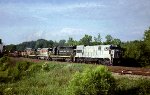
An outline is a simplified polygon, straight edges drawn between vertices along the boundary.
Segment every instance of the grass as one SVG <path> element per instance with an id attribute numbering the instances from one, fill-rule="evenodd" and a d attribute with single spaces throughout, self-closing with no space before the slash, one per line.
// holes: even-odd
<path id="1" fill-rule="evenodd" d="M 148 79 L 141 79 L 143 78 L 136 79 L 122 78 L 118 79 L 117 80 L 117 88 L 116 95 L 150 95 L 150 89 L 149 91 L 150 87 L 150 80 Z"/>
<path id="2" fill-rule="evenodd" d="M 0 93 L 5 94 L 9 94 L 9 95 L 13 94 L 22 95 L 42 95 L 63 95 L 66 93 L 66 89 L 69 81 L 70 80 L 72 75 L 77 71 L 81 72 L 84 69 L 82 68 L 87 66 L 85 65 L 77 64 L 79 65 L 74 64 L 60 63 L 54 62 L 50 62 L 46 63 L 42 62 L 42 63 L 35 64 L 37 63 L 30 65 L 22 74 L 25 76 L 21 76 L 20 80 L 13 81 L 9 82 L 10 81 L 5 82 L 1 82 L 0 87 Z M 7 73 L 8 73 L 7 69 L 6 71 L 1 71 L 0 73 L 3 73 L 0 75 L 7 78 L 10 77 Z M 47 64 L 48 70 L 42 69 L 44 68 L 43 65 L 44 65 Z M 25 62 L 21 62 L 21 64 L 23 63 Z M 22 65 L 22 69 L 24 69 L 23 67 Z M 16 66 L 18 66 L 17 64 Z M 15 66 L 14 68 L 16 68 Z"/>
<path id="3" fill-rule="evenodd" d="M 26 68 L 22 67 L 24 70 L 20 73 L 17 75 L 17 71 L 18 73 L 19 71 L 16 70 L 18 65 L 13 65 L 13 67 L 12 72 L 16 71 L 16 75 L 14 75 L 8 74 L 9 68 L 9 67 L 5 70 L 0 70 L 0 76 L 6 78 L 7 80 L 6 82 L 0 81 L 0 95 L 24 95 L 67 95 L 67 88 L 69 84 L 69 82 L 72 78 L 73 75 L 77 72 L 83 72 L 85 68 L 93 69 L 98 66 L 97 65 L 79 64 L 62 63 L 58 62 L 41 62 L 37 63 L 32 63 L 26 66 Z M 120 77 L 120 78 L 117 77 L 116 79 L 117 87 L 113 87 L 118 89 L 115 91 L 116 95 L 146 95 L 150 94 L 149 90 L 150 84 L 150 80 L 146 79 L 139 79 L 133 80 L 129 78 L 124 78 Z M 10 81 L 9 78 L 10 80 L 12 76 L 16 77 L 17 76 L 19 77 L 19 79 L 14 79 L 14 81 Z"/>

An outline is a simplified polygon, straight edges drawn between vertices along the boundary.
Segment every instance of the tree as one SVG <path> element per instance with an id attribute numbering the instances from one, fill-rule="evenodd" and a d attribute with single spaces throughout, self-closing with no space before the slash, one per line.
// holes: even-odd
<path id="1" fill-rule="evenodd" d="M 90 35 L 86 35 L 85 33 L 85 36 L 81 39 L 80 40 L 80 44 L 87 45 L 91 45 L 92 40 L 92 36 Z"/>
<path id="2" fill-rule="evenodd" d="M 108 44 L 112 44 L 113 37 L 110 35 L 106 35 L 105 39 L 106 37 L 106 42 L 104 43 Z"/>
<path id="3" fill-rule="evenodd" d="M 150 65 L 150 56 L 149 58 L 150 54 L 150 26 L 149 29 L 145 31 L 144 36 L 144 40 L 145 48 L 141 48 L 145 51 L 143 51 L 144 53 L 145 64 L 148 65 Z"/>
<path id="4" fill-rule="evenodd" d="M 64 46 L 66 42 L 67 41 L 63 39 L 59 41 L 59 46 Z"/>
<path id="5" fill-rule="evenodd" d="M 144 53 L 145 52 L 144 47 L 145 49 L 145 46 L 143 42 L 144 41 L 140 41 L 137 40 L 133 41 L 127 42 L 122 45 L 122 49 L 123 47 L 125 49 L 123 57 L 126 61 L 125 63 L 124 61 L 124 65 L 129 66 L 145 66 L 147 63 L 147 59 Z"/>
<path id="6" fill-rule="evenodd" d="M 120 47 L 121 43 L 121 40 L 119 39 L 113 39 L 112 42 L 114 45 L 119 45 Z"/>
<path id="7" fill-rule="evenodd" d="M 102 43 L 101 41 L 102 39 L 100 33 L 99 33 L 97 37 L 94 37 L 94 40 L 93 45 L 98 45 Z"/>
<path id="8" fill-rule="evenodd" d="M 6 48 L 6 50 L 12 52 L 16 51 L 16 45 L 10 44 L 12 45 L 7 45 Z"/>
<path id="9" fill-rule="evenodd" d="M 148 50 L 150 50 L 150 26 L 149 29 L 145 31 L 144 36 L 144 41 Z"/>
<path id="10" fill-rule="evenodd" d="M 44 39 L 40 39 L 36 41 L 35 47 L 36 49 L 39 48 L 44 48 L 48 47 L 48 41 Z"/>
<path id="11" fill-rule="evenodd" d="M 129 41 L 131 42 L 127 42 L 125 46 L 124 46 L 126 49 L 124 56 L 127 58 L 133 58 L 137 60 L 141 57 L 141 50 L 140 49 L 141 45 L 140 41 Z"/>
<path id="12" fill-rule="evenodd" d="M 53 46 L 55 46 L 55 47 L 59 46 L 59 43 L 56 41 L 55 40 Z"/>
<path id="13" fill-rule="evenodd" d="M 50 41 L 49 39 L 48 44 L 49 47 L 53 47 L 54 45 L 54 43 L 51 39 Z"/>
<path id="14" fill-rule="evenodd" d="M 75 45 L 74 41 L 72 37 L 69 37 L 68 41 L 67 42 L 68 45 L 71 46 Z"/>
<path id="15" fill-rule="evenodd" d="M 26 46 L 23 44 L 18 44 L 17 46 L 16 44 L 16 49 L 17 51 L 21 51 L 25 50 Z"/>

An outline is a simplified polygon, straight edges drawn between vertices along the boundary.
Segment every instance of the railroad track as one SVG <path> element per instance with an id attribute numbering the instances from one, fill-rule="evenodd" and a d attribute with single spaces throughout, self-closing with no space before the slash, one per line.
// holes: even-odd
<path id="1" fill-rule="evenodd" d="M 133 75 L 139 75 L 146 76 L 150 76 L 150 69 L 146 68 L 142 68 L 130 67 L 116 66 L 108 66 L 108 68 L 111 72 L 118 73 L 122 75 L 128 74 Z"/>

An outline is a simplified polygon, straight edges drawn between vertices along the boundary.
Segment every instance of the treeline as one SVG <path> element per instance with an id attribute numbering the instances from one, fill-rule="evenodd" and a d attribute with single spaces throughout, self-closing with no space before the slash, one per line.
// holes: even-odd
<path id="1" fill-rule="evenodd" d="M 108 35 L 105 37 L 106 41 L 102 42 L 102 39 L 100 34 L 97 35 L 97 37 L 93 37 L 90 35 L 85 34 L 84 37 L 82 37 L 79 41 L 75 40 L 71 37 L 68 38 L 68 40 L 63 39 L 58 41 L 48 40 L 50 41 L 43 39 L 39 39 L 36 41 L 32 41 L 24 42 L 20 44 L 14 45 L 15 44 L 8 45 L 6 46 L 6 50 L 9 51 L 22 51 L 26 49 L 27 48 L 34 48 L 32 49 L 43 48 L 51 47 L 60 46 L 67 46 L 82 45 L 97 45 L 106 44 L 110 44 L 121 45 L 121 40 L 119 39 L 114 38 L 110 35 Z"/>
<path id="2" fill-rule="evenodd" d="M 29 48 L 35 48 L 33 49 L 49 47 L 60 46 L 65 46 L 82 45 L 92 45 L 109 44 L 114 44 L 120 46 L 123 50 L 123 60 L 122 65 L 133 66 L 150 66 L 150 28 L 144 32 L 144 36 L 143 39 L 139 40 L 123 42 L 120 39 L 114 38 L 110 35 L 108 35 L 105 37 L 105 41 L 102 42 L 102 38 L 100 34 L 97 35 L 97 37 L 93 37 L 90 35 L 85 34 L 79 41 L 75 40 L 71 37 L 70 36 L 68 40 L 61 39 L 63 40 L 58 41 L 54 41 L 50 40 L 49 41 L 44 39 L 39 39 L 36 41 L 23 42 L 23 43 L 16 45 L 10 44 L 12 45 L 7 45 L 6 48 L 7 51 L 13 51 L 11 52 L 18 50 L 16 51 L 21 51 L 28 47 Z"/>
<path id="3" fill-rule="evenodd" d="M 147 30 L 145 30 L 143 39 L 141 40 L 130 41 L 122 43 L 121 46 L 124 50 L 123 58 L 124 58 L 123 64 L 127 66 L 143 66 L 141 67 L 145 66 L 149 66 L 150 68 L 150 28 Z"/>

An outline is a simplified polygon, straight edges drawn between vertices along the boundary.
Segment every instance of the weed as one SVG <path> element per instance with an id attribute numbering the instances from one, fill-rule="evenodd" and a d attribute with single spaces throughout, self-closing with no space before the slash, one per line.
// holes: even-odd
<path id="1" fill-rule="evenodd" d="M 2 64 L 6 62 L 9 62 L 10 60 L 10 58 L 6 56 L 5 56 L 1 58 L 0 59 L 0 64 Z"/>
<path id="2" fill-rule="evenodd" d="M 113 77 L 112 77 L 110 73 L 107 69 L 107 68 L 103 66 L 101 66 L 97 67 L 97 68 L 93 70 L 87 69 L 81 73 L 79 73 L 79 72 L 75 74 L 72 80 L 71 80 L 68 88 L 69 94 L 78 95 L 104 95 L 113 94 L 113 90 L 114 91 L 112 87 L 113 86 L 115 85 L 115 81 Z"/>
<path id="3" fill-rule="evenodd" d="M 49 67 L 48 63 L 45 62 L 42 66 L 42 70 L 47 71 L 49 71 Z"/>

